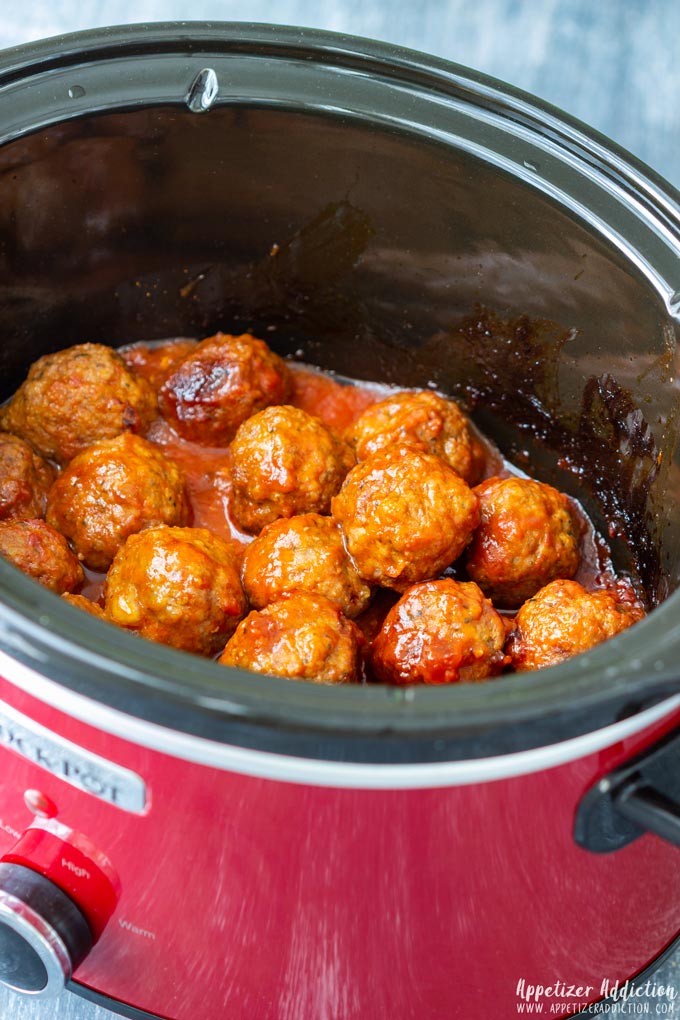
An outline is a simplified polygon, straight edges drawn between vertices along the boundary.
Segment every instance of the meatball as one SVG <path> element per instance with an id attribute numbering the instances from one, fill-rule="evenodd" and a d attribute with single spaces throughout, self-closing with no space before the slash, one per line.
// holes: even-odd
<path id="1" fill-rule="evenodd" d="M 316 514 L 306 514 L 272 522 L 247 546 L 244 559 L 242 577 L 245 590 L 251 605 L 256 609 L 260 609 L 284 595 L 297 590 L 318 593 L 337 603 L 346 617 L 353 618 L 365 609 L 371 598 L 372 590 L 361 578 L 346 552 L 338 525 L 333 519 Z"/>
<path id="2" fill-rule="evenodd" d="M 481 476 L 484 465 L 484 450 L 471 428 L 467 418 L 456 403 L 430 391 L 398 393 L 367 408 L 345 433 L 345 438 L 353 445 L 358 459 L 363 460 L 395 442 L 408 444 L 440 456 L 469 484 L 475 484 Z"/>
<path id="3" fill-rule="evenodd" d="M 85 343 L 42 357 L 31 366 L 26 380 L 16 392 L 0 416 L 0 427 L 25 439 L 42 457 L 64 464 L 96 441 L 112 438 L 124 432 L 144 432 L 156 415 L 156 399 L 149 384 L 132 373 L 118 353 L 101 344 Z"/>
<path id="4" fill-rule="evenodd" d="M 29 445 L 20 438 L 9 433 L 1 432 L 0 437 L 0 520 L 32 519 L 44 516 L 46 505 L 47 493 L 56 476 L 54 468 L 42 458 L 35 454 Z"/>
<path id="5" fill-rule="evenodd" d="M 178 467 L 157 447 L 141 437 L 126 433 L 109 440 L 98 442 L 74 458 L 58 477 L 49 492 L 46 519 L 68 539 L 80 559 L 92 570 L 105 571 L 128 536 L 145 528 L 162 524 L 182 526 L 188 522 L 189 512 L 183 477 Z"/>
<path id="6" fill-rule="evenodd" d="M 0 555 L 46 588 L 56 593 L 71 592 L 80 587 L 84 580 L 84 573 L 81 565 L 71 551 L 65 538 L 45 521 L 38 519 L 0 522 Z"/>
<path id="7" fill-rule="evenodd" d="M 620 601 L 614 593 L 604 590 L 589 592 L 574 580 L 555 580 L 544 587 L 521 607 L 515 618 L 514 626 L 507 643 L 507 651 L 517 672 L 535 670 L 558 664 L 572 656 L 586 651 L 632 625 L 645 615 L 641 606 Z"/>
<path id="8" fill-rule="evenodd" d="M 244 668 L 255 672 L 326 683 L 345 683 L 357 680 L 359 673 L 359 652 L 361 637 L 357 626 L 344 617 L 337 605 L 323 596 L 304 592 L 288 595 L 259 611 L 252 611 L 239 626 L 227 644 L 219 661 L 223 665 Z"/>
<path id="9" fill-rule="evenodd" d="M 413 583 L 435 577 L 462 554 L 479 522 L 478 499 L 463 479 L 439 457 L 408 446 L 393 445 L 362 462 L 350 471 L 339 493 L 332 501 L 332 515 L 339 521 L 348 551 L 362 577 L 367 581 L 402 592 Z"/>
<path id="10" fill-rule="evenodd" d="M 331 499 L 339 489 L 354 460 L 350 447 L 326 427 L 321 420 L 295 407 L 283 405 L 270 407 L 254 415 L 241 425 L 230 448 L 230 466 L 232 482 L 232 513 L 239 526 L 248 532 L 255 533 L 274 520 L 311 512 L 328 514 Z"/>
<path id="11" fill-rule="evenodd" d="M 104 588 L 105 612 L 109 620 L 150 640 L 189 652 L 210 656 L 220 651 L 248 608 L 230 543 L 201 528 L 160 527 L 146 530 L 130 536 L 117 554 L 108 573 Z"/>
<path id="12" fill-rule="evenodd" d="M 503 620 L 476 584 L 447 578 L 412 585 L 389 612 L 372 648 L 371 663 L 376 677 L 384 682 L 401 685 L 414 683 L 443 684 L 461 681 L 478 681 L 499 674 L 507 661 L 504 651 L 506 632 Z"/>
<path id="13" fill-rule="evenodd" d="M 493 477 L 473 489 L 480 501 L 481 521 L 466 555 L 466 567 L 469 577 L 477 583 L 494 604 L 502 608 L 516 608 L 551 580 L 573 577 L 579 565 L 579 527 L 567 496 L 547 484 L 528 479 Z"/>
<path id="14" fill-rule="evenodd" d="M 65 593 L 61 596 L 63 600 L 89 614 L 102 620 L 106 620 L 106 615 L 101 607 L 90 599 L 80 594 L 75 594 Z"/>
<path id="15" fill-rule="evenodd" d="M 241 423 L 255 413 L 272 404 L 282 403 L 288 398 L 291 387 L 290 371 L 283 361 L 263 341 L 248 334 L 237 336 L 219 333 L 199 343 L 191 353 L 183 359 L 159 390 L 159 406 L 164 417 L 181 437 L 208 446 L 227 446 L 232 439 Z"/>

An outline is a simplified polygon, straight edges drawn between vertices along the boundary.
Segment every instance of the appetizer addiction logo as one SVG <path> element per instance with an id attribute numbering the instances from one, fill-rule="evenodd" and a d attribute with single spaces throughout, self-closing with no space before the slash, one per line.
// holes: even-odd
<path id="1" fill-rule="evenodd" d="M 680 1019 L 680 1006 L 677 1002 L 679 993 L 674 985 L 648 980 L 643 982 L 602 980 L 599 986 L 572 984 L 559 980 L 544 984 L 530 982 L 521 977 L 516 985 L 517 1007 L 517 1016 L 534 1015 L 561 1017 L 599 1015 L 605 1017 L 665 1016 Z"/>

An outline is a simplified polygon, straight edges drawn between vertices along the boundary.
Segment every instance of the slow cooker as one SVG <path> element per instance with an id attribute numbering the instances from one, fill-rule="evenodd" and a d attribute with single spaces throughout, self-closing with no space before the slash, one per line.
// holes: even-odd
<path id="1" fill-rule="evenodd" d="M 477 684 L 403 688 L 371 684 L 331 688 L 231 670 L 130 636 L 79 612 L 0 561 L 0 978 L 30 996 L 48 996 L 67 987 L 130 1017 L 344 1020 L 513 1016 L 524 1000 L 556 1005 L 553 1015 L 573 1015 L 658 962 L 680 933 L 680 681 L 677 340 L 680 305 L 680 207 L 674 190 L 610 142 L 542 103 L 479 74 L 409 51 L 338 35 L 260 25 L 183 23 L 125 27 L 75 34 L 7 51 L 0 61 L 0 400 L 11 395 L 36 357 L 88 339 L 113 344 L 250 329 L 283 355 L 353 378 L 435 388 L 460 399 L 511 460 L 579 498 L 648 602 L 647 619 L 608 643 L 554 668 Z"/>

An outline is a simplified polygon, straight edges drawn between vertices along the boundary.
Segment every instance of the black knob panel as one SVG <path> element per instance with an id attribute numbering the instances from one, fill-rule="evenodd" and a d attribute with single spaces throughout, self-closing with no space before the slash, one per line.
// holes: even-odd
<path id="1" fill-rule="evenodd" d="M 93 943 L 92 931 L 83 914 L 70 897 L 50 880 L 26 867 L 11 863 L 0 863 L 0 982 L 19 992 L 35 997 L 49 997 L 60 993 L 76 967 L 88 953 Z"/>

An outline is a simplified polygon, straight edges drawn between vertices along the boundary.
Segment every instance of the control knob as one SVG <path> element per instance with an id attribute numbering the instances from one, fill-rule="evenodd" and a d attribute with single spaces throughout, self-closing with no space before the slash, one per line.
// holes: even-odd
<path id="1" fill-rule="evenodd" d="M 35 997 L 44 998 L 58 995 L 70 979 L 72 972 L 85 957 L 93 945 L 93 934 L 86 918 L 71 897 L 45 876 L 21 864 L 0 862 L 0 982 L 16 991 Z"/>

